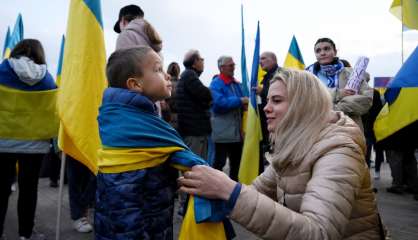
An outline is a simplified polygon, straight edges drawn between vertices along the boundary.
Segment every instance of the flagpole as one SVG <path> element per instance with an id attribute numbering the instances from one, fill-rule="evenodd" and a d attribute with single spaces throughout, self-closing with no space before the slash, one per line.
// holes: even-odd
<path id="1" fill-rule="evenodd" d="M 64 172 L 65 168 L 66 156 L 64 152 L 62 152 L 61 157 L 60 177 L 59 184 L 59 190 L 57 212 L 56 234 L 55 240 L 60 240 L 61 219 L 62 201 L 63 194 L 64 177 L 65 173 Z"/>

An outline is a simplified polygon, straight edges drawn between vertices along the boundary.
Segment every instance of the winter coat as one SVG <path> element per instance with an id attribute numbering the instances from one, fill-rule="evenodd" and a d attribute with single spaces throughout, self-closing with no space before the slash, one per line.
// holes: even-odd
<path id="1" fill-rule="evenodd" d="M 212 100 L 210 89 L 203 85 L 203 84 L 199 78 L 199 74 L 194 70 L 188 67 L 181 75 L 176 87 L 175 104 L 177 112 L 178 128 L 179 133 L 184 137 L 187 136 L 207 136 L 211 134 L 210 113 L 210 107 Z"/>
<path id="2" fill-rule="evenodd" d="M 357 94 L 343 97 L 340 91 L 346 87 L 349 77 L 353 70 L 353 69 L 348 67 L 344 67 L 338 74 L 338 80 L 337 87 L 333 88 L 328 88 L 331 95 L 334 107 L 334 110 L 343 112 L 351 118 L 357 123 L 360 128 L 363 129 L 363 126 L 361 116 L 367 113 L 372 105 L 373 99 L 373 88 L 369 87 L 367 81 L 369 77 L 369 74 L 365 74 L 362 81 L 359 92 Z M 314 69 L 314 65 L 312 65 L 307 68 L 307 70 L 315 74 Z"/>
<path id="3" fill-rule="evenodd" d="M 54 89 L 57 87 L 52 77 L 47 70 L 45 65 L 40 65 L 35 63 L 27 57 L 22 57 L 18 58 L 12 58 L 3 61 L 0 65 L 0 84 L 7 87 L 25 91 L 38 91 Z M 50 152 L 50 144 L 49 139 L 41 140 L 25 140 L 5 139 L 0 137 L 0 152 L 7 153 L 41 154 Z"/>
<path id="4" fill-rule="evenodd" d="M 331 123 L 321 131 L 319 140 L 314 144 L 310 152 L 300 162 L 290 164 L 284 169 L 277 170 L 271 165 L 249 186 L 243 186 L 236 204 L 231 214 L 232 219 L 264 239 L 309 239 L 313 240 L 336 239 L 380 239 L 378 216 L 375 197 L 371 187 L 370 175 L 364 159 L 365 151 L 365 142 L 362 132 L 352 120 L 339 111 L 340 119 L 335 123 Z"/>
<path id="5" fill-rule="evenodd" d="M 241 97 L 243 97 L 242 91 L 239 83 L 233 82 L 226 84 L 218 75 L 211 81 L 210 88 L 213 99 L 211 120 L 212 128 L 212 138 L 215 143 L 226 143 L 241 142 L 242 140 L 241 130 L 242 124 L 242 108 Z"/>
<path id="6" fill-rule="evenodd" d="M 125 29 L 122 30 L 117 39 L 116 46 L 116 50 L 134 47 L 139 46 L 148 46 L 158 53 L 162 48 L 162 44 L 152 44 L 144 29 L 145 24 L 145 20 L 141 18 L 138 18 L 133 20 L 127 25 Z"/>

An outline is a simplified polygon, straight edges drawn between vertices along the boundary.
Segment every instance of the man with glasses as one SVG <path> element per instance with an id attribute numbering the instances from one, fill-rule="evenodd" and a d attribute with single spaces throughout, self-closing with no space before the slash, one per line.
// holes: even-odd
<path id="1" fill-rule="evenodd" d="M 220 170 L 224 167 L 227 156 L 229 160 L 230 172 L 230 177 L 234 180 L 238 180 L 238 174 L 241 156 L 243 139 L 242 132 L 242 114 L 248 105 L 248 97 L 244 97 L 240 85 L 234 77 L 235 64 L 231 56 L 221 56 L 218 60 L 218 66 L 220 74 L 214 77 L 210 86 L 213 99 L 211 124 L 212 122 L 212 137 L 215 144 L 215 159 L 213 167 Z"/>
<path id="2" fill-rule="evenodd" d="M 204 60 L 200 55 L 199 50 L 189 50 L 185 55 L 183 63 L 186 69 L 182 72 L 176 88 L 175 102 L 178 116 L 178 130 L 184 141 L 190 148 L 193 152 L 200 156 L 204 159 L 208 159 L 208 139 L 211 133 L 210 117 L 210 113 L 209 111 L 212 100 L 211 91 L 205 86 L 204 86 L 199 78 L 204 69 Z"/>

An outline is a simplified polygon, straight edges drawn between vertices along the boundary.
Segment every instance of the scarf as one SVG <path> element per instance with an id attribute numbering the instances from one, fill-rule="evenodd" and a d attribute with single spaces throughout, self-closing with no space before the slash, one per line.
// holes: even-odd
<path id="1" fill-rule="evenodd" d="M 344 67 L 343 63 L 339 60 L 335 61 L 337 62 L 327 65 L 319 65 L 320 68 L 319 69 L 318 73 L 319 73 L 326 77 L 327 81 L 327 87 L 331 88 L 335 88 L 338 83 L 338 76 Z"/>
<path id="2" fill-rule="evenodd" d="M 220 73 L 219 76 L 220 79 L 227 85 L 233 82 L 235 82 L 235 79 L 232 77 L 226 75 L 222 73 Z"/>

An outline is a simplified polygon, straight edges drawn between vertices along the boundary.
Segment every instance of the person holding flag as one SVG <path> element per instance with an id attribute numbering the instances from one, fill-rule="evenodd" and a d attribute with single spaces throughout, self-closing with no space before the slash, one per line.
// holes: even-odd
<path id="1" fill-rule="evenodd" d="M 226 162 L 228 156 L 230 168 L 230 177 L 235 180 L 238 180 L 238 175 L 243 144 L 242 127 L 242 118 L 243 110 L 247 108 L 248 104 L 248 97 L 244 97 L 240 85 L 234 77 L 235 65 L 232 57 L 228 56 L 221 56 L 218 60 L 218 67 L 220 71 L 220 74 L 214 77 L 210 85 L 213 100 L 212 105 L 212 115 L 211 119 L 212 131 L 212 138 L 215 143 L 215 158 L 213 166 L 217 169 L 222 170 Z"/>
<path id="2" fill-rule="evenodd" d="M 39 233 L 33 234 L 34 223 L 37 201 L 38 181 L 42 160 L 49 151 L 50 147 L 49 139 L 56 136 L 58 132 L 58 119 L 56 115 L 56 87 L 52 75 L 47 71 L 44 50 L 40 42 L 35 39 L 24 39 L 17 44 L 10 53 L 10 58 L 3 61 L 0 66 L 0 157 L 2 165 L 0 172 L 0 237 L 2 236 L 5 217 L 8 205 L 8 200 L 16 170 L 16 161 L 19 165 L 18 177 L 19 193 L 17 209 L 19 224 L 19 235 L 21 240 L 30 239 L 44 239 L 44 235 Z"/>
<path id="3" fill-rule="evenodd" d="M 366 149 L 363 133 L 353 120 L 341 112 L 333 111 L 331 97 L 326 87 L 310 72 L 298 70 L 285 70 L 272 78 L 268 96 L 268 102 L 265 108 L 273 150 L 269 157 L 271 163 L 263 173 L 254 180 L 250 186 L 238 183 L 228 177 L 225 173 L 207 166 L 195 166 L 179 178 L 180 190 L 189 194 L 197 195 L 212 199 L 228 200 L 232 206 L 230 218 L 263 239 L 285 239 L 289 240 L 304 239 L 320 240 L 325 239 L 385 239 L 383 228 L 380 222 L 374 195 L 371 185 L 370 175 L 364 159 Z"/>

